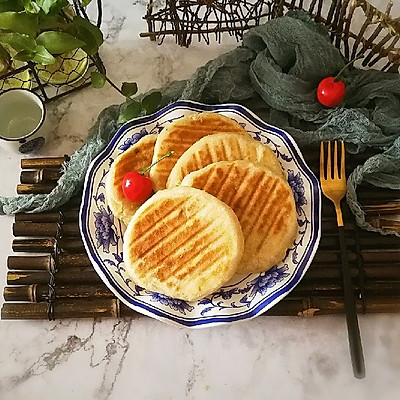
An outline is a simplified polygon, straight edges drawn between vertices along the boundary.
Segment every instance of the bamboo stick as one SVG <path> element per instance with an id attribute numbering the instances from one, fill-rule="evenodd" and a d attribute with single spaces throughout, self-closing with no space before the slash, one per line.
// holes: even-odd
<path id="1" fill-rule="evenodd" d="M 287 297 L 289 298 L 294 297 L 307 297 L 336 296 L 343 296 L 343 288 L 341 280 L 336 281 L 326 280 L 322 281 L 302 280 Z M 400 281 L 388 280 L 378 280 L 376 281 L 367 281 L 363 283 L 363 289 L 365 297 L 371 295 L 379 297 L 381 296 L 400 297 Z M 361 289 L 357 281 L 355 281 L 353 289 L 355 294 L 358 294 Z"/>
<path id="2" fill-rule="evenodd" d="M 116 299 L 93 299 L 91 300 L 57 300 L 53 302 L 54 308 L 54 319 L 74 318 L 123 317 L 135 317 L 140 315 Z M 262 315 L 265 316 L 300 316 L 307 317 L 321 315 L 341 314 L 344 313 L 344 304 L 342 298 L 331 298 L 300 298 L 284 299 Z M 42 303 L 4 303 L 1 310 L 1 318 L 4 320 L 35 319 L 48 319 L 48 304 L 44 302 Z M 365 308 L 366 313 L 396 313 L 400 311 L 400 298 L 373 298 L 369 298 Z M 360 300 L 357 300 L 357 308 L 358 312 L 362 312 L 362 305 Z"/>
<path id="3" fill-rule="evenodd" d="M 15 252 L 25 252 L 46 253 L 54 253 L 56 250 L 57 241 L 53 238 L 47 238 L 45 239 L 14 239 L 12 243 L 12 250 Z"/>
<path id="4" fill-rule="evenodd" d="M 34 158 L 29 158 L 21 159 L 21 169 L 35 169 L 56 168 L 60 168 L 64 163 L 65 162 L 69 161 L 69 156 L 65 155 L 62 157 L 56 157 Z"/>
<path id="5" fill-rule="evenodd" d="M 82 240 L 77 238 L 61 238 L 58 242 L 55 238 L 37 239 L 33 239 L 14 239 L 12 243 L 12 248 L 14 252 L 24 252 L 47 253 L 55 253 L 57 250 L 76 253 L 81 253 L 85 252 L 85 249 Z"/>
<path id="6" fill-rule="evenodd" d="M 28 170 L 22 170 L 20 176 L 20 182 L 23 184 L 30 184 L 47 183 L 56 182 L 61 177 L 62 173 L 60 168 L 54 168 L 50 169 Z"/>
<path id="7" fill-rule="evenodd" d="M 389 202 L 385 204 L 377 205 L 366 205 L 362 206 L 363 211 L 371 216 L 372 214 L 381 215 L 392 215 L 396 214 L 400 215 L 400 200 L 397 201 Z"/>
<path id="8" fill-rule="evenodd" d="M 297 316 L 308 317 L 321 315 L 344 314 L 345 305 L 342 298 L 308 298 L 306 299 L 297 299 L 283 300 L 277 304 L 265 313 L 262 315 L 277 316 Z M 400 310 L 400 298 L 370 298 L 365 308 L 365 313 L 398 313 Z M 363 306 L 361 301 L 357 299 L 356 304 L 357 310 L 360 314 L 363 310 Z"/>
<path id="9" fill-rule="evenodd" d="M 50 270 L 54 267 L 54 263 L 53 258 L 49 255 L 44 255 L 40 256 L 9 256 L 7 260 L 7 268 L 10 270 Z"/>
<path id="10" fill-rule="evenodd" d="M 9 270 L 45 270 L 50 271 L 56 268 L 54 259 L 52 255 L 48 254 L 49 255 L 33 256 L 9 256 L 7 262 L 7 266 Z M 71 268 L 76 267 L 93 267 L 86 253 L 60 253 L 57 257 L 57 269 Z"/>
<path id="11" fill-rule="evenodd" d="M 56 186 L 56 184 L 52 183 L 39 183 L 37 184 L 18 184 L 17 187 L 17 194 L 47 194 L 51 192 Z"/>
<path id="12" fill-rule="evenodd" d="M 54 315 L 55 319 L 82 318 L 116 317 L 119 317 L 119 301 L 115 299 L 96 299 L 88 301 L 72 300 L 62 302 L 58 301 L 54 302 Z M 4 303 L 1 310 L 1 319 L 5 320 L 34 319 L 49 319 L 48 306 L 46 303 Z"/>
<path id="13" fill-rule="evenodd" d="M 79 284 L 101 282 L 101 279 L 97 273 L 91 268 L 87 269 L 75 268 L 71 268 L 64 270 L 59 270 L 55 275 L 55 280 L 57 284 Z M 20 285 L 41 284 L 45 284 L 49 283 L 50 277 L 49 273 L 46 271 L 7 271 L 7 285 Z"/>
<path id="14" fill-rule="evenodd" d="M 56 284 L 63 284 L 72 282 L 77 282 L 83 284 L 95 281 L 100 281 L 100 279 L 94 270 L 91 265 L 87 266 L 89 262 L 86 258 L 82 257 L 81 264 L 73 264 L 73 262 L 67 267 L 59 267 L 55 277 Z M 51 268 L 51 260 L 49 265 L 48 259 L 41 259 L 44 265 L 40 268 L 33 269 L 25 265 L 21 268 L 17 270 L 9 270 L 7 277 L 8 284 L 15 285 L 27 285 L 37 283 L 48 283 L 49 279 L 48 268 Z M 322 284 L 323 282 L 330 283 L 335 283 L 340 282 L 341 276 L 340 262 L 321 265 L 312 264 L 301 281 Z M 362 272 L 367 280 L 400 281 L 400 262 L 394 263 L 363 264 Z M 355 283 L 359 275 L 359 270 L 356 263 L 350 264 L 351 275 Z"/>
<path id="15" fill-rule="evenodd" d="M 82 299 L 105 298 L 114 298 L 113 293 L 102 283 L 75 283 L 57 283 L 54 292 L 54 299 Z M 302 280 L 286 298 L 289 299 L 303 297 L 310 297 L 314 298 L 325 297 L 339 297 L 343 296 L 343 290 L 341 281 L 312 281 Z M 18 286 L 6 286 L 3 292 L 4 300 L 9 301 L 40 302 L 44 302 L 48 300 L 49 290 L 48 284 L 41 283 Z M 377 297 L 400 297 L 400 281 L 393 281 L 369 281 L 364 284 L 365 299 L 370 296 Z M 360 289 L 357 283 L 354 284 L 354 294 L 357 295 Z"/>
<path id="16" fill-rule="evenodd" d="M 61 270 L 65 268 L 78 267 L 92 267 L 91 261 L 89 259 L 86 253 L 87 252 L 83 253 L 63 253 L 59 254 L 57 261 L 58 267 Z"/>
<path id="17" fill-rule="evenodd" d="M 79 214 L 79 210 L 75 209 L 71 210 L 64 210 L 47 212 L 39 213 L 25 213 L 15 214 L 15 222 L 36 222 L 40 223 L 63 222 L 77 222 Z"/>
<path id="18" fill-rule="evenodd" d="M 392 265 L 383 265 L 379 264 L 379 265 L 364 266 L 363 270 L 365 274 L 366 279 L 377 280 L 400 280 L 400 264 Z M 330 265 L 329 268 L 309 268 L 304 277 L 303 276 L 303 280 L 321 280 L 334 279 L 339 280 L 341 277 L 341 273 L 340 264 L 335 265 Z M 354 279 L 358 277 L 358 269 L 356 265 L 352 265 L 350 269 L 352 278 Z"/>
<path id="19" fill-rule="evenodd" d="M 67 284 L 61 285 L 57 284 L 54 294 L 54 299 L 82 299 L 105 298 L 113 298 L 115 297 L 111 291 L 102 283 L 92 283 L 88 284 Z M 31 284 L 24 286 L 6 286 L 4 289 L 3 294 L 5 301 L 43 302 L 48 301 L 49 289 L 48 284 Z"/>
<path id="20" fill-rule="evenodd" d="M 17 237 L 21 236 L 44 237 L 80 237 L 80 231 L 79 226 L 77 222 L 71 223 L 65 223 L 61 224 L 57 223 L 39 223 L 19 221 L 13 224 L 13 234 Z"/>

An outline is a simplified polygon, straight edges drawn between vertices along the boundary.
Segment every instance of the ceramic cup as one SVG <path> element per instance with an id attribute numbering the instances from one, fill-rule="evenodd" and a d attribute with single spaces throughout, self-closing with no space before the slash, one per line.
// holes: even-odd
<path id="1" fill-rule="evenodd" d="M 46 112 L 44 103 L 36 93 L 26 89 L 15 88 L 7 90 L 0 94 L 0 142 L 1 146 L 11 151 L 23 154 L 34 152 L 40 149 L 45 143 L 48 135 L 48 131 L 45 126 Z"/>

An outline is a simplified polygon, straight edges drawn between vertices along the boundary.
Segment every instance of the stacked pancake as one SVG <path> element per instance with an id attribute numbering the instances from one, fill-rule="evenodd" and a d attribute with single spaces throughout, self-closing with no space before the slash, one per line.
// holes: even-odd
<path id="1" fill-rule="evenodd" d="M 202 113 L 181 118 L 173 122 L 155 138 L 147 136 L 116 159 L 111 168 L 107 182 L 107 199 L 114 215 L 128 224 L 124 237 L 124 260 L 126 270 L 136 284 L 150 290 L 188 301 L 197 300 L 210 294 L 228 282 L 235 273 L 243 274 L 264 272 L 282 260 L 294 241 L 298 228 L 294 198 L 278 160 L 270 148 L 251 138 L 237 122 L 215 113 Z M 139 171 L 151 163 L 151 152 L 153 161 L 173 149 L 174 154 L 155 165 L 149 172 L 156 193 L 142 205 L 129 202 L 125 197 L 120 186 L 124 175 L 130 171 Z"/>

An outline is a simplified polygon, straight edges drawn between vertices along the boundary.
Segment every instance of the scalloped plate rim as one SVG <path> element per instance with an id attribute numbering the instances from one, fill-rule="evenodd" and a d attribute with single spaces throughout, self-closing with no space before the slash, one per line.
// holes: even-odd
<path id="1" fill-rule="evenodd" d="M 94 268 L 108 288 L 128 307 L 140 313 L 174 325 L 196 328 L 213 326 L 255 318 L 272 307 L 286 296 L 300 281 L 309 267 L 318 247 L 321 234 L 321 194 L 319 182 L 306 163 L 302 154 L 293 138 L 286 132 L 261 120 L 255 113 L 243 106 L 233 103 L 210 105 L 187 100 L 179 100 L 164 107 L 151 115 L 140 117 L 125 123 L 120 127 L 107 145 L 95 158 L 90 164 L 85 179 L 81 206 L 79 214 L 79 224 L 85 249 Z M 290 146 L 296 162 L 300 164 L 302 171 L 312 185 L 312 205 L 311 222 L 312 232 L 300 267 L 295 269 L 284 286 L 260 301 L 256 306 L 239 314 L 234 314 L 218 317 L 214 316 L 206 317 L 189 317 L 185 315 L 181 316 L 161 310 L 146 303 L 139 302 L 132 296 L 128 296 L 125 290 L 118 285 L 111 273 L 106 274 L 89 244 L 89 235 L 85 227 L 85 215 L 89 206 L 88 196 L 91 181 L 96 173 L 98 166 L 111 154 L 120 138 L 131 130 L 156 120 L 172 111 L 180 108 L 196 112 L 209 111 L 228 111 L 233 110 L 241 116 L 264 131 L 270 131 L 283 138 L 286 145 Z"/>

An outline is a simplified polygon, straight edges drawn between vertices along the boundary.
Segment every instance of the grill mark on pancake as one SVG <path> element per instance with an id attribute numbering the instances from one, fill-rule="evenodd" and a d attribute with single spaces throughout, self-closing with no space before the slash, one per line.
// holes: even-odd
<path id="1" fill-rule="evenodd" d="M 239 153 L 240 155 L 240 151 L 239 140 L 243 140 L 236 137 L 233 137 L 230 143 L 232 150 L 232 154 L 236 154 Z"/>
<path id="2" fill-rule="evenodd" d="M 210 243 L 206 242 L 199 246 L 198 245 L 195 252 L 182 257 L 182 259 L 178 260 L 182 263 L 180 265 L 176 265 L 174 268 L 169 271 L 169 276 L 174 276 L 175 273 L 189 263 L 194 262 L 201 253 L 208 247 L 209 247 Z M 224 237 L 224 234 L 220 234 L 222 235 L 217 236 L 215 240 L 216 241 Z M 196 240 L 199 242 L 200 241 L 201 242 L 203 238 L 201 238 Z"/>
<path id="3" fill-rule="evenodd" d="M 159 216 L 159 219 L 164 219 L 171 215 L 174 211 L 180 211 L 179 208 L 187 201 L 185 200 L 180 200 L 182 201 L 177 204 L 173 205 L 173 207 L 169 209 L 163 209 L 161 210 L 166 212 L 163 215 Z M 152 231 L 155 227 L 153 224 L 146 232 L 142 233 L 141 234 L 140 238 L 138 238 L 139 240 L 143 240 L 153 233 Z M 150 205 L 146 211 L 146 216 L 147 216 L 156 208 L 161 208 L 156 204 L 154 203 Z M 136 227 L 140 229 L 141 225 L 143 224 L 139 223 L 141 222 L 145 223 L 145 218 L 141 221 L 136 224 Z M 132 240 L 137 240 L 136 236 L 134 236 Z"/>
<path id="4" fill-rule="evenodd" d="M 200 169 L 207 165 L 214 162 L 216 158 L 216 148 L 213 146 L 212 148 L 208 142 L 205 142 L 201 150 L 203 150 L 202 157 L 203 158 L 198 158 L 198 160 L 196 164 L 196 170 Z"/>
<path id="5" fill-rule="evenodd" d="M 271 226 L 273 223 L 273 219 L 271 218 L 275 216 L 275 210 L 281 206 L 280 195 L 279 197 L 280 188 L 276 189 L 278 181 L 276 179 L 273 186 L 274 189 L 270 199 L 271 201 L 267 204 L 267 208 L 264 208 L 259 215 L 259 218 L 252 229 L 257 230 L 261 224 L 267 217 L 268 225 L 264 224 L 267 229 L 265 231 L 268 237 L 271 232 Z"/>
<path id="6" fill-rule="evenodd" d="M 234 198 L 228 203 L 235 212 L 241 224 L 241 226 L 245 213 L 252 215 L 253 213 L 254 202 L 259 198 L 259 195 L 255 196 L 255 192 L 251 190 L 247 191 L 246 197 L 240 195 L 240 189 L 244 184 L 248 187 L 248 179 L 243 179 L 243 180 L 236 193 Z M 253 187 L 257 188 L 257 193 L 259 193 L 258 187 L 261 187 L 261 182 L 268 177 L 260 172 L 257 177 Z M 244 227 L 242 226 L 242 230 Z"/>
<path id="7" fill-rule="evenodd" d="M 214 180 L 210 178 L 215 175 L 215 171 L 216 170 L 212 169 L 210 170 L 209 170 L 207 175 L 204 181 L 202 182 L 201 182 L 204 178 L 204 174 L 200 174 L 199 176 L 195 177 L 193 177 L 192 182 L 193 186 L 197 188 L 202 189 L 210 193 L 208 189 L 209 189 L 208 186 L 209 182 L 212 186 L 213 181 Z M 196 182 L 197 180 L 197 184 Z"/>
<path id="8" fill-rule="evenodd" d="M 121 169 L 125 170 L 127 169 L 131 170 L 139 165 L 141 166 L 142 163 L 147 162 L 149 158 L 152 158 L 153 154 L 149 154 L 150 152 L 150 147 L 147 154 L 139 154 L 134 156 L 128 153 L 123 153 L 123 154 L 120 159 L 115 162 L 115 166 L 117 166 L 117 170 Z M 147 148 L 142 150 L 147 151 Z"/>
<path id="9" fill-rule="evenodd" d="M 167 273 L 169 277 L 173 273 L 178 269 L 182 268 L 182 265 L 178 265 L 173 269 L 168 268 L 164 265 L 159 265 L 158 267 L 154 267 L 154 265 L 163 263 L 167 258 L 170 258 L 187 243 L 196 237 L 197 241 L 202 241 L 208 234 L 207 230 L 214 224 L 212 220 L 208 225 L 204 225 L 190 235 L 186 237 L 179 232 L 179 235 L 173 235 L 180 237 L 184 239 L 183 241 L 179 242 L 173 247 L 168 248 L 169 252 L 164 254 L 162 258 L 156 260 L 152 260 L 151 264 L 145 262 L 146 266 L 148 267 L 146 271 L 140 271 L 143 273 L 138 277 L 143 277 L 145 273 L 151 271 L 151 276 L 155 276 L 161 281 L 166 280 L 165 276 Z M 183 225 L 181 230 L 185 231 L 185 227 Z M 150 249 L 146 254 L 147 254 L 154 249 Z M 143 259 L 145 257 L 139 257 Z"/>
<path id="10" fill-rule="evenodd" d="M 248 145 L 246 140 L 245 144 L 246 142 L 246 145 L 243 149 L 243 141 L 237 138 L 236 141 L 238 145 L 238 159 L 241 160 L 247 160 L 250 158 L 245 156 L 244 152 L 245 148 L 247 151 L 247 146 L 250 145 L 251 147 L 251 141 Z"/>
<path id="11" fill-rule="evenodd" d="M 193 139 L 193 130 L 189 129 L 189 131 L 187 130 L 182 130 L 184 129 L 174 132 L 174 135 L 172 135 L 167 138 L 163 138 L 162 141 L 162 145 L 168 147 L 172 149 L 177 148 L 179 153 L 180 149 L 185 147 L 185 146 L 189 147 L 196 141 L 194 140 Z"/>
<path id="12" fill-rule="evenodd" d="M 257 221 L 260 221 L 265 207 L 266 207 L 271 200 L 270 196 L 274 189 L 277 184 L 277 180 L 267 175 L 265 184 L 259 184 L 264 188 L 264 185 L 268 187 L 267 191 L 264 195 L 262 202 L 258 207 L 253 207 L 252 212 L 252 217 L 245 226 L 242 226 L 243 233 L 246 241 L 249 235 L 249 231 L 253 230 L 257 224 Z M 272 186 L 268 184 L 272 181 Z"/>
<path id="13" fill-rule="evenodd" d="M 192 156 L 192 162 L 187 162 L 186 164 L 186 168 L 181 168 L 182 173 L 181 175 L 181 179 L 189 173 L 198 170 L 200 165 L 202 164 L 201 155 L 199 150 L 198 152 L 194 152 Z M 206 151 L 208 151 L 208 146 L 206 146 Z"/>
<path id="14" fill-rule="evenodd" d="M 221 161 L 228 160 L 227 152 L 227 148 L 225 143 L 222 141 L 220 141 L 219 145 L 221 153 L 221 157 L 215 157 L 215 161 Z"/>
<path id="15" fill-rule="evenodd" d="M 178 273 L 184 273 L 184 269 L 187 268 L 188 264 L 195 262 L 195 266 L 199 265 L 198 259 L 207 247 L 209 247 L 210 243 L 206 242 L 198 249 L 196 251 L 192 256 L 192 254 L 187 257 L 183 259 L 181 263 L 176 265 L 168 271 L 168 276 L 164 277 L 167 281 L 170 277 L 174 276 L 178 277 Z M 225 236 L 223 233 L 213 239 L 213 242 L 216 242 Z M 203 237 L 197 240 L 198 242 L 202 242 Z M 222 253 L 224 251 L 223 249 L 219 251 Z M 207 268 L 207 266 L 203 267 L 203 268 Z M 201 258 L 205 256 L 203 255 Z"/>
<path id="16" fill-rule="evenodd" d="M 241 174 L 242 171 L 235 166 L 233 162 L 229 166 L 228 173 L 222 185 L 220 185 L 220 189 L 217 197 L 226 204 L 230 206 L 230 202 L 232 198 L 240 191 L 240 189 L 243 184 L 243 173 Z M 239 182 L 239 186 L 236 188 L 236 182 Z M 226 186 L 226 184 L 228 181 L 230 185 Z M 221 189 L 226 188 L 225 192 Z"/>
<path id="17" fill-rule="evenodd" d="M 285 219 L 285 213 L 286 215 L 288 208 L 286 203 L 285 205 L 280 208 L 275 219 L 274 219 L 273 223 L 270 228 L 271 232 L 276 235 L 280 233 L 282 233 L 282 223 L 286 228 L 288 224 L 286 223 L 287 219 L 287 215 Z"/>
<path id="18" fill-rule="evenodd" d="M 287 218 L 285 218 L 284 213 L 284 212 L 288 211 L 287 203 L 285 203 L 285 205 L 280 207 L 275 219 L 273 221 L 269 229 L 269 232 L 275 233 L 276 235 L 283 231 L 282 230 L 281 228 L 276 231 L 276 227 L 281 227 L 283 222 L 287 227 Z M 268 237 L 264 236 L 257 246 L 255 251 L 259 252 L 264 244 L 267 238 Z"/>
<path id="19" fill-rule="evenodd" d="M 169 174 L 176 162 L 177 158 L 175 159 L 171 159 L 169 160 L 165 159 L 159 163 L 153 166 L 152 168 L 155 168 L 157 165 L 157 174 L 153 175 L 156 177 L 158 176 L 156 175 L 160 173 L 165 174 Z M 167 158 L 169 159 L 171 156 Z M 157 160 L 159 158 L 158 156 Z M 171 168 L 169 167 L 170 165 L 171 167 Z M 163 162 L 166 161 L 165 163 Z"/>
<path id="20" fill-rule="evenodd" d="M 149 237 L 147 236 L 152 235 L 155 228 L 151 229 L 148 235 L 146 231 L 146 241 L 142 240 L 142 236 L 138 237 L 140 238 L 134 242 L 135 256 L 138 258 L 145 258 L 149 252 L 158 250 L 159 247 L 162 246 L 162 243 L 166 237 L 174 238 L 179 235 L 180 235 L 183 228 L 183 226 L 178 224 L 180 221 L 175 221 L 175 218 L 179 216 L 181 210 L 177 210 L 177 215 L 171 214 L 171 218 L 163 222 L 163 226 L 167 226 L 167 230 L 163 232 L 163 234 L 156 235 Z M 150 240 L 154 237 L 155 241 L 151 242 Z M 139 253 L 138 249 L 143 250 Z"/>
<path id="21" fill-rule="evenodd" d="M 228 169 L 225 175 L 221 180 L 221 184 L 218 187 L 214 195 L 216 197 L 222 200 L 222 196 L 220 197 L 222 190 L 226 184 L 231 173 L 233 169 L 233 165 L 231 164 L 228 168 Z"/>
<path id="22" fill-rule="evenodd" d="M 212 271 L 214 272 L 216 268 L 215 266 L 221 258 L 224 253 L 224 249 L 219 249 L 219 252 L 213 253 L 213 257 L 210 259 L 208 259 L 208 254 L 203 254 L 198 261 L 196 259 L 196 264 L 192 266 L 185 266 L 185 269 L 181 268 L 179 273 L 175 275 L 177 279 L 183 279 L 187 276 L 192 274 L 196 270 L 196 280 L 202 277 L 205 271 L 211 272 Z"/>
<path id="23" fill-rule="evenodd" d="M 282 207 L 280 213 L 282 217 L 285 221 L 289 221 L 290 214 L 295 212 L 295 207 L 291 202 L 287 201 L 286 201 Z M 279 229 L 278 227 L 274 227 L 274 233 L 276 233 L 280 230 Z M 296 220 L 297 222 L 297 217 Z"/>
<path id="24" fill-rule="evenodd" d="M 144 258 L 150 251 L 154 250 L 157 245 L 166 238 L 171 239 L 169 238 L 177 236 L 179 237 L 178 233 L 181 230 L 185 230 L 186 226 L 179 221 L 180 220 L 175 221 L 176 216 L 169 215 L 171 216 L 170 220 L 165 221 L 165 225 L 166 224 L 171 227 L 170 231 L 174 231 L 172 235 L 168 236 L 170 232 L 165 235 L 160 236 L 155 244 L 147 248 L 144 253 L 136 256 L 140 258 Z M 135 241 L 136 238 L 133 238 L 132 241 L 135 247 L 140 247 L 137 245 L 144 241 L 148 235 L 154 234 L 153 230 L 156 228 L 153 225 L 151 232 L 147 231 L 144 235 L 142 235 Z M 196 214 L 201 212 L 208 206 L 203 206 L 202 208 L 196 211 Z M 182 246 L 184 242 L 179 245 Z M 179 212 L 182 210 L 176 210 Z M 205 228 L 208 226 L 202 226 Z M 201 229 L 198 231 L 201 232 Z M 181 236 L 184 238 L 184 235 Z"/>
<path id="25" fill-rule="evenodd" d="M 209 164 L 211 149 L 207 143 L 195 151 L 191 151 L 189 155 L 180 163 L 178 172 L 177 177 L 177 183 L 181 183 L 181 182 L 185 176 L 192 172 L 201 169 L 205 165 Z M 205 158 L 208 157 L 208 159 Z"/>
<path id="26" fill-rule="evenodd" d="M 272 232 L 272 228 L 276 215 L 277 215 L 276 210 L 281 207 L 281 202 L 278 200 L 282 197 L 278 194 L 283 190 L 278 188 L 278 190 L 274 192 L 272 202 L 269 203 L 267 208 L 262 211 L 260 215 L 258 220 L 257 220 L 253 229 L 257 231 L 262 222 L 266 222 L 265 219 L 267 216 L 269 224 L 264 224 L 265 230 L 264 228 L 265 235 L 261 236 L 260 234 L 258 237 L 261 238 L 256 246 L 257 252 L 261 249 L 262 244 L 268 239 Z"/>

